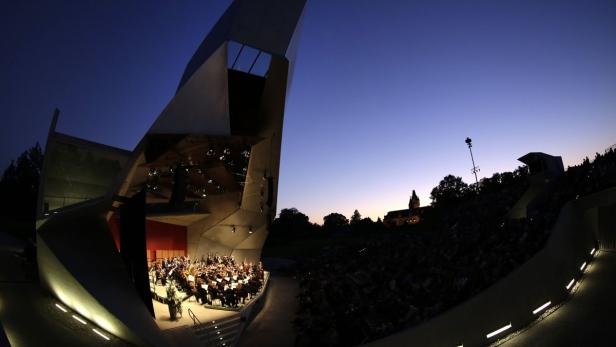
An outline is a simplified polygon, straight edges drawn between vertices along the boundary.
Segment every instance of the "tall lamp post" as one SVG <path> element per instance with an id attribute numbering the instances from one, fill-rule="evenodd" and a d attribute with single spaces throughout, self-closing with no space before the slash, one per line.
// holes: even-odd
<path id="1" fill-rule="evenodd" d="M 471 138 L 467 137 L 465 141 L 465 142 L 468 146 L 471 157 L 472 162 L 473 166 L 471 171 L 474 175 L 476 180 L 476 186 L 478 190 L 479 188 L 477 174 L 480 170 L 480 168 L 476 166 L 474 160 L 472 152 L 472 142 Z"/>

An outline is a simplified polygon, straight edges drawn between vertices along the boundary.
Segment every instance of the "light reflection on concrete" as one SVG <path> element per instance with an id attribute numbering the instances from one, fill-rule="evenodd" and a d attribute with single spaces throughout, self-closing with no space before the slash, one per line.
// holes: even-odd
<path id="1" fill-rule="evenodd" d="M 510 347 L 517 346 L 582 346 L 590 344 L 595 345 L 613 345 L 613 338 L 611 334 L 610 322 L 613 321 L 613 314 L 616 310 L 616 284 L 614 280 L 616 276 L 616 253 L 608 251 L 597 251 L 594 258 L 586 267 L 583 275 L 575 284 L 571 291 L 569 299 L 557 306 L 550 308 L 535 321 L 527 327 L 512 334 L 494 345 Z"/>

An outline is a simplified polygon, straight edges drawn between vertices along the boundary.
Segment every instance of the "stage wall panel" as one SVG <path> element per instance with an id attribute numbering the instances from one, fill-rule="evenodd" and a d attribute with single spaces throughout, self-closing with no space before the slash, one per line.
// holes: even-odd
<path id="1" fill-rule="evenodd" d="M 158 250 L 168 250 L 169 256 L 177 255 L 181 253 L 186 254 L 187 244 L 187 231 L 186 227 L 158 222 L 156 221 L 146 220 L 146 249 L 155 252 Z"/>

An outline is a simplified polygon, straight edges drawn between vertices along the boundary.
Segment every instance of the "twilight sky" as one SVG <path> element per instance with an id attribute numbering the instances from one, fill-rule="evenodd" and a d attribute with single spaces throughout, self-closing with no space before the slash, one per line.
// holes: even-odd
<path id="1" fill-rule="evenodd" d="M 512 1 L 384 1 L 307 0 L 293 82 L 286 104 L 278 208 L 295 207 L 320 224 L 324 215 L 336 211 L 349 216 L 356 207 L 364 216 L 381 217 L 389 210 L 406 208 L 411 190 L 415 188 L 423 204 L 429 204 L 429 191 L 449 172 L 472 182 L 470 158 L 463 139 L 470 135 L 481 177 L 518 167 L 517 158 L 532 150 L 562 156 L 565 165 L 572 165 L 616 143 L 616 1 Z M 14 157 L 37 141 L 44 143 L 54 106 L 62 110 L 58 128 L 61 132 L 132 150 L 175 92 L 186 63 L 230 1 L 226 0 L 169 2 L 123 1 L 25 1 L 0 3 L 0 101 L 3 122 L 0 137 L 0 165 L 3 169 Z"/>

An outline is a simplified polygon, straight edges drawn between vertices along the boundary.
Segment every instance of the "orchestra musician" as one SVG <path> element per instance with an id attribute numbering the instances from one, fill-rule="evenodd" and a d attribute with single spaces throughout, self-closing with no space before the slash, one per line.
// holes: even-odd
<path id="1" fill-rule="evenodd" d="M 217 302 L 223 306 L 236 307 L 241 303 L 245 305 L 251 297 L 257 294 L 263 284 L 264 274 L 262 263 L 255 264 L 246 262 L 238 263 L 230 256 L 208 255 L 200 260 L 183 257 L 166 258 L 152 263 L 150 270 L 155 276 L 156 283 L 160 282 L 163 286 L 171 279 L 176 280 L 177 289 L 186 293 L 187 298 L 194 296 L 198 303 L 212 305 Z"/>

